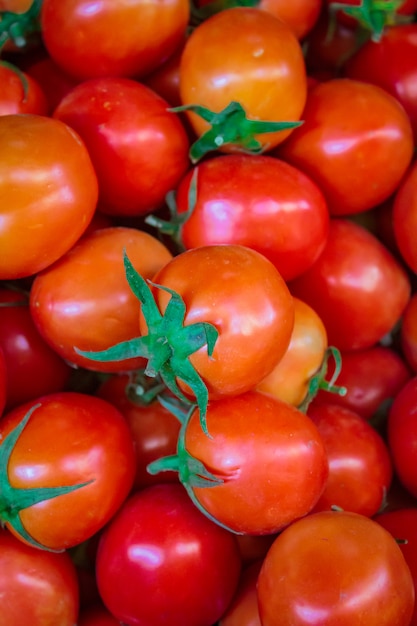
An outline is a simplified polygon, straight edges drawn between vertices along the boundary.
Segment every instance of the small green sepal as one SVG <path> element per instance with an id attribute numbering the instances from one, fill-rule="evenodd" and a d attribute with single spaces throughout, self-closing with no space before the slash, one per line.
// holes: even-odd
<path id="1" fill-rule="evenodd" d="M 342 361 L 340 352 L 335 346 L 329 346 L 326 351 L 320 368 L 315 375 L 311 377 L 306 397 L 298 408 L 303 412 L 306 413 L 310 404 L 317 394 L 319 390 L 322 390 L 342 396 L 346 395 L 347 391 L 345 387 L 336 386 L 335 383 L 340 373 L 342 365 Z M 335 365 L 335 369 L 330 381 L 326 381 L 326 377 L 328 369 L 328 362 L 330 357 L 334 358 Z"/>
<path id="2" fill-rule="evenodd" d="M 371 34 L 371 38 L 374 42 L 378 42 L 383 35 L 386 27 L 394 25 L 407 23 L 412 21 L 412 16 L 399 15 L 396 11 L 404 4 L 404 0 L 362 0 L 359 5 L 352 6 L 351 4 L 343 2 L 332 2 L 329 7 L 332 15 L 337 11 L 341 11 L 347 16 L 354 18 L 360 27 Z"/>
<path id="3" fill-rule="evenodd" d="M 9 11 L 0 11 L 0 53 L 6 42 L 11 41 L 17 48 L 24 49 L 33 40 L 34 36 L 39 44 L 41 41 L 41 36 L 40 13 L 42 5 L 42 0 L 33 0 L 32 4 L 26 12 L 22 13 L 17 13 Z"/>

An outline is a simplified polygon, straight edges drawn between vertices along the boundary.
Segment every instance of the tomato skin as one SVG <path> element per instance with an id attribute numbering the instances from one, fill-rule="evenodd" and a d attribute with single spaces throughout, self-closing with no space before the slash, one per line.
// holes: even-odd
<path id="1" fill-rule="evenodd" d="M 92 536 L 107 523 L 121 505 L 131 489 L 135 470 L 135 456 L 130 431 L 123 417 L 115 407 L 101 399 L 85 394 L 73 392 L 62 392 L 43 396 L 37 400 L 40 405 L 32 414 L 30 419 L 20 436 L 11 455 L 8 467 L 9 480 L 13 487 L 20 488 L 71 485 L 92 481 L 91 483 L 75 491 L 21 510 L 20 518 L 24 527 L 34 540 L 48 548 L 60 550 L 74 546 Z M 3 416 L 0 422 L 0 433 L 2 441 L 36 403 L 32 401 L 21 405 Z M 15 534 L 7 521 L 6 526 Z"/>
<path id="2" fill-rule="evenodd" d="M 329 476 L 324 490 L 313 510 L 317 511 L 330 510 L 333 505 L 343 510 L 362 514 L 371 517 L 380 510 L 392 481 L 393 470 L 388 447 L 380 434 L 358 414 L 346 408 L 333 404 L 329 402 L 318 407 L 310 406 L 307 413 L 316 425 L 325 445 L 329 466 Z"/>
<path id="3" fill-rule="evenodd" d="M 269 121 L 299 121 L 306 100 L 307 86 L 305 66 L 301 46 L 291 29 L 285 23 L 264 11 L 253 8 L 239 7 L 222 11 L 200 24 L 187 39 L 181 59 L 180 70 L 180 94 L 183 105 L 196 104 L 202 105 L 215 112 L 221 111 L 232 101 L 237 101 L 243 106 L 249 119 Z M 264 148 L 270 149 L 282 141 L 290 134 L 291 129 L 255 136 Z M 189 118 L 196 133 L 200 135 L 209 129 L 208 123 L 193 113 L 189 113 Z M 266 92 L 269 97 L 262 97 Z"/>
<path id="4" fill-rule="evenodd" d="M 180 484 L 153 485 L 132 495 L 102 533 L 97 556 L 97 580 L 102 599 L 114 616 L 132 626 L 171 626 L 176 623 L 185 626 L 210 626 L 222 615 L 229 604 L 237 587 L 241 566 L 240 558 L 235 536 L 216 525 L 199 512 L 190 500 Z"/>
<path id="5" fill-rule="evenodd" d="M 391 407 L 388 415 L 387 432 L 388 441 L 396 474 L 404 487 L 415 497 L 417 496 L 417 474 L 415 460 L 415 450 L 417 438 L 417 424 L 415 412 L 415 408 L 417 400 L 417 378 L 415 375 L 402 389 L 397 395 Z"/>
<path id="6" fill-rule="evenodd" d="M 48 105 L 48 113 L 51 115 L 63 97 L 77 84 L 76 80 L 68 76 L 48 55 L 37 58 L 29 57 L 29 62 L 24 65 L 25 72 L 30 76 L 37 81 L 46 97 Z"/>
<path id="7" fill-rule="evenodd" d="M 417 374 L 417 294 L 413 293 L 407 305 L 403 315 L 400 331 L 400 340 L 402 352 L 407 362 L 412 369 L 413 373 Z"/>
<path id="8" fill-rule="evenodd" d="M 325 248 L 318 260 L 300 277 L 289 283 L 291 293 L 311 306 L 321 318 L 327 330 L 329 344 L 337 347 L 341 350 L 355 350 L 371 347 L 383 338 L 399 320 L 409 300 L 411 288 L 408 276 L 404 269 L 378 239 L 363 227 L 344 218 L 332 218 L 330 225 L 329 234 Z"/>
<path id="9" fill-rule="evenodd" d="M 22 626 L 22 624 L 31 624 L 31 626 L 44 626 L 48 625 L 73 626 L 77 620 L 79 601 L 79 595 L 75 568 L 67 552 L 56 554 L 31 547 L 18 540 L 7 530 L 0 529 L 0 592 L 2 599 L 2 609 L 0 623 L 5 626 Z"/>
<path id="10" fill-rule="evenodd" d="M 271 394 L 295 406 L 301 405 L 307 395 L 311 378 L 321 367 L 328 345 L 326 329 L 321 319 L 311 307 L 301 300 L 294 297 L 294 307 L 295 313 L 294 326 L 289 346 L 283 357 L 268 376 L 257 385 L 258 390 Z"/>
<path id="11" fill-rule="evenodd" d="M 0 345 L 0 418 L 6 405 L 7 381 L 7 376 L 6 363 L 4 355 L 3 350 Z"/>
<path id="12" fill-rule="evenodd" d="M 95 211 L 98 195 L 97 178 L 87 150 L 78 135 L 64 123 L 44 116 L 26 114 L 0 116 L 0 195 L 4 199 L 0 229 L 0 245 L 2 252 L 0 263 L 0 280 L 10 280 L 32 275 L 50 265 L 73 246 L 87 227 Z"/>
<path id="13" fill-rule="evenodd" d="M 0 115 L 20 114 L 31 113 L 29 114 L 47 115 L 48 110 L 46 97 L 40 85 L 30 76 L 23 72 L 22 77 L 12 68 L 0 62 L 0 78 L 2 89 L 0 100 Z M 26 81 L 26 95 L 23 81 Z"/>
<path id="14" fill-rule="evenodd" d="M 392 220 L 395 242 L 402 258 L 410 269 L 417 274 L 417 255 L 413 238 L 413 234 L 417 226 L 417 203 L 416 199 L 417 179 L 417 160 L 414 160 L 395 193 L 392 209 Z"/>
<path id="15" fill-rule="evenodd" d="M 116 226 L 101 229 L 83 237 L 71 251 L 52 266 L 36 276 L 30 292 L 30 308 L 33 319 L 40 333 L 59 355 L 73 364 L 96 371 L 117 372 L 144 367 L 144 358 L 131 359 L 107 364 L 94 362 L 76 353 L 74 347 L 84 350 L 102 350 L 116 343 L 139 335 L 139 318 L 140 304 L 128 285 L 123 264 L 123 248 L 127 252 L 138 271 L 146 278 L 151 278 L 159 268 L 171 260 L 172 255 L 165 246 L 150 234 L 133 228 Z"/>
<path id="16" fill-rule="evenodd" d="M 104 76 L 123 76 L 140 78 L 154 69 L 169 57 L 176 49 L 182 40 L 189 20 L 189 3 L 185 0 L 164 0 L 157 2 L 148 2 L 141 0 L 117 3 L 112 0 L 105 0 L 96 5 L 92 12 L 89 0 L 44 0 L 41 12 L 41 25 L 43 42 L 52 59 L 70 75 L 80 80 Z"/>
<path id="17" fill-rule="evenodd" d="M 76 86 L 60 101 L 52 117 L 66 123 L 78 133 L 87 147 L 98 177 L 100 210 L 111 215 L 124 216 L 138 216 L 146 214 L 161 207 L 168 192 L 176 187 L 189 166 L 189 142 L 187 134 L 178 116 L 168 110 L 168 103 L 146 86 L 131 79 L 111 77 L 87 80 Z"/>
<path id="18" fill-rule="evenodd" d="M 414 142 L 409 118 L 399 102 L 380 87 L 359 81 L 345 78 L 335 78 L 318 84 L 309 91 L 305 108 L 302 116 L 304 121 L 279 148 L 277 155 L 302 170 L 318 184 L 326 197 L 331 215 L 336 216 L 356 214 L 375 207 L 394 193 L 412 159 Z"/>
<path id="19" fill-rule="evenodd" d="M 244 245 L 256 250 L 268 258 L 276 267 L 285 280 L 290 280 L 303 273 L 317 259 L 324 247 L 328 231 L 329 215 L 324 197 L 320 189 L 303 173 L 285 162 L 270 156 L 234 154 L 208 159 L 188 172 L 178 186 L 176 198 L 179 214 L 188 210 L 188 197 L 190 184 L 193 174 L 197 173 L 197 193 L 196 203 L 191 216 L 182 227 L 181 234 L 182 241 L 186 248 L 223 243 Z"/>
<path id="20" fill-rule="evenodd" d="M 157 272 L 152 282 L 172 289 L 181 295 L 186 307 L 184 326 L 199 322 L 208 322 L 215 326 L 219 334 L 212 356 L 208 356 L 206 346 L 191 355 L 189 359 L 207 387 L 211 399 L 242 393 L 252 388 L 269 373 L 285 352 L 289 343 L 294 321 L 294 303 L 286 284 L 277 270 L 263 255 L 245 246 L 224 244 L 198 247 L 179 254 Z M 166 292 L 157 288 L 152 288 L 160 311 L 164 311 L 170 298 Z M 140 324 L 142 335 L 147 332 L 146 322 L 141 317 Z"/>
<path id="21" fill-rule="evenodd" d="M 316 427 L 306 415 L 294 407 L 271 396 L 255 391 L 251 391 L 239 396 L 209 403 L 207 413 L 207 425 L 211 438 L 207 437 L 201 429 L 198 409 L 193 414 L 185 430 L 185 447 L 190 454 L 201 462 L 215 476 L 224 479 L 223 484 L 207 487 L 194 486 L 193 491 L 201 506 L 218 521 L 236 532 L 250 534 L 271 534 L 277 532 L 312 509 L 323 491 L 328 475 L 328 463 L 323 443 Z"/>
<path id="22" fill-rule="evenodd" d="M 278 536 L 264 560 L 258 579 L 258 599 L 262 626 L 305 626 L 319 623 L 323 626 L 409 626 L 414 606 L 414 589 L 411 574 L 399 547 L 391 535 L 369 517 L 347 512 L 323 512 L 310 515 L 294 523 Z"/>

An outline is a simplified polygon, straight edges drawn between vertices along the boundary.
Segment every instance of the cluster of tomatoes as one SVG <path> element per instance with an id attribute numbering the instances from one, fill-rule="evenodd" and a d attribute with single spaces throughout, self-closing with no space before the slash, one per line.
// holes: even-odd
<path id="1" fill-rule="evenodd" d="M 417 0 L 257 0 L 233 3 L 226 0 L 103 0 L 0 0 L 0 626 L 378 626 L 417 626 L 417 538 L 417 165 L 414 154 L 417 132 Z"/>

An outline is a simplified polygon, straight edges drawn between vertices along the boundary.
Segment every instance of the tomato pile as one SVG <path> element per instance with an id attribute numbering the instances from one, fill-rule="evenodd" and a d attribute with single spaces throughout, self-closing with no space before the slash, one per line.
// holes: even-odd
<path id="1" fill-rule="evenodd" d="M 0 626 L 417 626 L 417 160 L 417 0 L 157 0 L 105 1 L 71 0 L 0 0 Z"/>

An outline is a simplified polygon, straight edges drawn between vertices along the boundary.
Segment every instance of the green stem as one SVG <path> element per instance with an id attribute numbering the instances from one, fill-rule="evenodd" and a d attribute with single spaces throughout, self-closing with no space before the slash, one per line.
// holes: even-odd
<path id="1" fill-rule="evenodd" d="M 30 37 L 34 35 L 40 38 L 41 29 L 40 22 L 40 13 L 42 5 L 42 0 L 34 0 L 29 8 L 26 12 L 21 14 L 8 11 L 0 11 L 0 52 L 8 41 L 12 41 L 17 48 L 23 48 L 27 46 Z"/>

